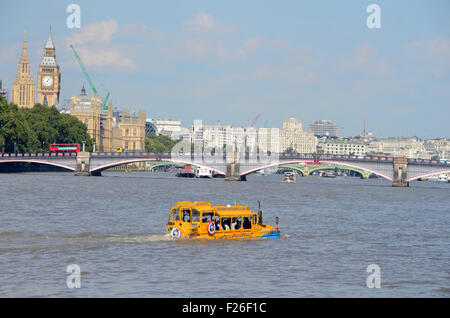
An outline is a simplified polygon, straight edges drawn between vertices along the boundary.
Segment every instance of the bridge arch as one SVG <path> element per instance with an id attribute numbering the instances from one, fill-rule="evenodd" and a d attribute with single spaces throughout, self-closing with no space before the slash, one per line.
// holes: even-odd
<path id="1" fill-rule="evenodd" d="M 315 171 L 332 170 L 338 169 L 341 170 L 347 170 L 355 172 L 361 175 L 362 176 L 364 176 L 364 172 L 368 173 L 368 175 L 370 175 L 368 171 L 346 165 L 347 166 L 339 165 L 331 165 L 323 166 L 317 165 L 319 166 L 309 166 L 308 169 L 308 173 L 310 174 Z"/>
<path id="2" fill-rule="evenodd" d="M 151 169 L 158 167 L 171 166 L 176 166 L 178 164 L 183 164 L 179 162 L 159 161 L 155 161 L 151 163 Z"/>
<path id="3" fill-rule="evenodd" d="M 304 169 L 301 168 L 305 166 L 297 166 L 290 164 L 280 164 L 279 167 L 281 169 L 287 169 L 294 170 L 301 173 L 304 177 L 305 173 Z"/>
<path id="4" fill-rule="evenodd" d="M 428 177 L 434 175 L 438 175 L 442 173 L 448 174 L 449 172 L 450 174 L 450 169 L 446 170 L 443 170 L 431 172 L 419 175 L 409 178 L 406 179 L 407 182 L 413 181 L 419 179 L 419 178 Z"/>
<path id="5" fill-rule="evenodd" d="M 271 163 L 267 164 L 257 167 L 252 168 L 244 171 L 239 174 L 242 177 L 244 177 L 259 170 L 262 170 L 268 168 L 282 165 L 286 164 L 303 163 L 310 163 L 313 161 L 309 160 L 303 160 L 299 159 L 301 160 L 292 160 L 281 162 Z"/>
<path id="6" fill-rule="evenodd" d="M 329 170 L 333 170 L 337 169 L 342 170 L 347 170 L 355 172 L 361 175 L 362 176 L 364 176 L 364 172 L 366 172 L 368 177 L 369 173 L 368 172 L 363 170 L 348 166 L 334 165 L 329 165 L 325 166 L 319 165 L 307 165 L 309 166 L 303 165 L 299 166 L 294 164 L 280 164 L 279 168 L 294 170 L 300 172 L 304 176 L 305 174 L 308 175 L 315 171 Z"/>
<path id="7" fill-rule="evenodd" d="M 326 160 L 322 160 L 324 161 L 319 161 L 319 163 L 336 165 L 337 166 L 347 167 L 351 170 L 361 170 L 356 172 L 362 173 L 359 171 L 366 171 L 380 176 L 390 181 L 393 181 L 393 177 L 384 174 L 378 171 L 361 166 L 351 163 Z M 256 171 L 272 167 L 286 164 L 301 163 L 306 163 L 304 164 L 311 163 L 309 164 L 315 163 L 311 160 L 305 160 L 300 159 L 298 160 L 293 160 L 285 161 L 281 162 L 271 163 L 250 169 L 244 171 L 240 173 L 241 177 L 245 176 Z"/>
<path id="8" fill-rule="evenodd" d="M 0 160 L 0 164 L 17 163 L 31 163 L 40 164 L 58 167 L 69 170 L 70 171 L 74 171 L 77 169 L 74 167 L 55 162 L 42 160 L 36 159 L 23 159 L 17 160 L 13 159 L 9 159 L 7 160 Z"/>
<path id="9" fill-rule="evenodd" d="M 134 159 L 125 159 L 113 162 L 98 166 L 95 167 L 90 169 L 90 172 L 99 172 L 107 169 L 113 167 L 118 166 L 124 164 L 139 162 L 146 162 L 148 161 L 157 163 L 161 162 L 173 163 L 171 164 L 179 163 L 188 164 L 190 165 L 202 167 L 216 171 L 223 174 L 226 174 L 226 172 L 215 167 L 210 166 L 187 160 L 185 160 L 177 158 L 176 160 L 170 159 L 163 159 L 159 160 L 146 158 L 136 158 Z M 91 164 L 92 166 L 92 162 L 91 160 Z"/>

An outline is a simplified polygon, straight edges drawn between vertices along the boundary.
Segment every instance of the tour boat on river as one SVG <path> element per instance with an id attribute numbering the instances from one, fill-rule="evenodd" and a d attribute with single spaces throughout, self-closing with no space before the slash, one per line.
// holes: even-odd
<path id="1" fill-rule="evenodd" d="M 280 238 L 280 230 L 278 226 L 278 216 L 275 220 L 276 226 L 267 225 L 262 223 L 262 211 L 259 209 L 258 213 L 253 213 L 249 206 L 242 206 L 238 205 L 234 206 L 213 206 L 208 202 L 198 202 L 182 201 L 173 206 L 170 212 L 169 220 L 166 224 L 166 230 L 172 237 L 179 238 L 229 239 L 253 239 L 276 238 Z"/>

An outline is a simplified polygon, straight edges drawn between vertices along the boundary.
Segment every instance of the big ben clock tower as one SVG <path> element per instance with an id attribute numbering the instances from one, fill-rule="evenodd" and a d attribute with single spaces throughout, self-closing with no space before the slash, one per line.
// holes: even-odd
<path id="1" fill-rule="evenodd" d="M 56 60 L 55 51 L 55 47 L 53 42 L 51 30 L 51 25 L 50 30 L 49 37 L 46 43 L 44 55 L 39 67 L 37 82 L 38 88 L 38 103 L 49 106 L 58 106 L 59 102 L 60 86 L 61 74 L 59 66 Z"/>

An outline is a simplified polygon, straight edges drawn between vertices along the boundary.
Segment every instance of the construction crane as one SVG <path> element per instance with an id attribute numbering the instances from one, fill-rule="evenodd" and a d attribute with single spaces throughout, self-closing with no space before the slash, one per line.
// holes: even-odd
<path id="1" fill-rule="evenodd" d="M 262 114 L 261 113 L 257 115 L 252 122 L 250 126 L 251 127 L 253 127 L 256 122 Z M 245 134 L 244 139 L 244 146 L 246 150 L 247 147 L 247 134 Z"/>
<path id="2" fill-rule="evenodd" d="M 253 121 L 251 125 L 251 127 L 253 127 L 255 123 L 259 118 L 262 114 L 258 114 Z"/>
<path id="3" fill-rule="evenodd" d="M 93 82 L 92 81 L 87 71 L 85 66 L 80 57 L 76 51 L 72 44 L 69 45 L 73 52 L 87 80 L 95 96 L 98 96 L 98 94 Z M 110 94 L 108 91 L 107 94 L 103 102 L 103 109 L 108 109 L 107 102 L 110 95 Z"/>

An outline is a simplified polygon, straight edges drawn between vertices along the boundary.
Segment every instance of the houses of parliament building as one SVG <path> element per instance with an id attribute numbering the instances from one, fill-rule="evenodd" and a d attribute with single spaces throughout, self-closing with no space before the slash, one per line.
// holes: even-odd
<path id="1" fill-rule="evenodd" d="M 96 96 L 88 97 L 83 87 L 80 95 L 72 96 L 70 100 L 70 114 L 86 124 L 88 132 L 95 143 L 97 152 L 111 152 L 119 148 L 132 151 L 143 151 L 145 147 L 145 128 L 146 116 L 145 112 L 139 112 L 137 116 L 126 111 L 118 112 L 113 112 L 113 106 L 111 101 L 107 109 L 103 109 L 100 98 Z M 36 97 L 36 90 L 27 51 L 26 33 L 24 37 L 22 51 L 18 65 L 18 71 L 14 79 L 11 96 L 11 102 L 21 107 L 31 108 L 37 103 L 51 107 L 59 108 L 61 81 L 61 70 L 56 58 L 56 51 L 50 26 L 49 37 L 45 45 L 44 54 L 40 63 L 37 75 L 37 101 Z"/>

